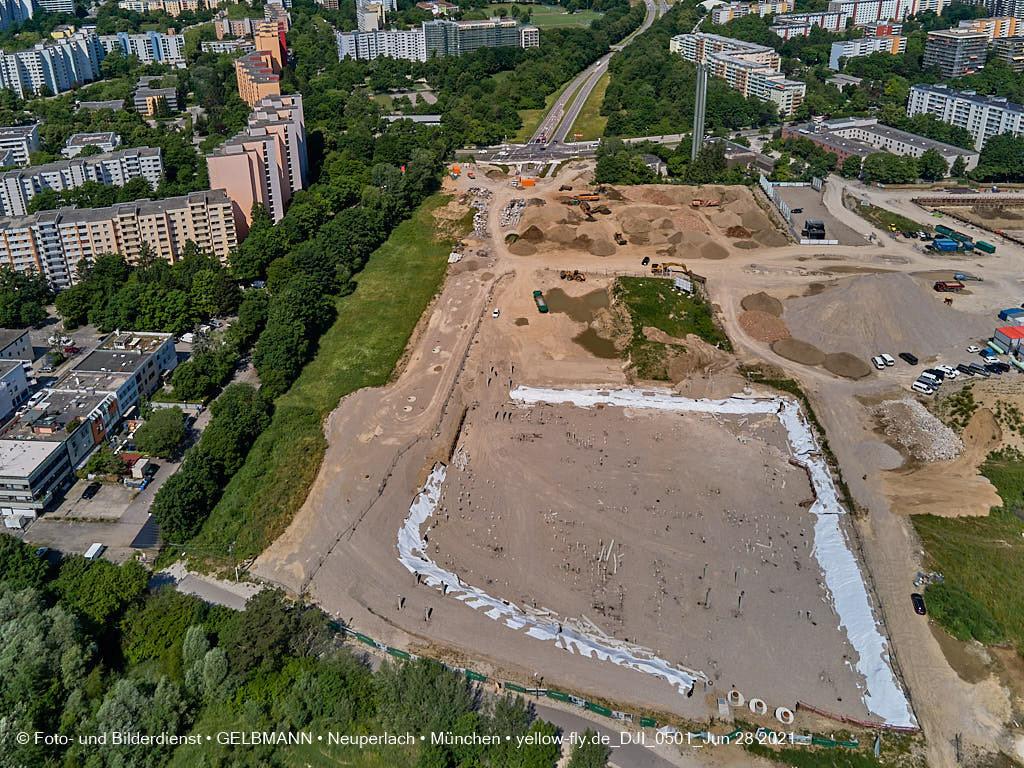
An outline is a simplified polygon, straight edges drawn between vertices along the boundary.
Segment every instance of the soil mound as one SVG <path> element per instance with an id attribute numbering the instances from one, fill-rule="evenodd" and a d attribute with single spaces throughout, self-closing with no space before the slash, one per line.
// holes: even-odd
<path id="1" fill-rule="evenodd" d="M 630 216 L 622 218 L 621 225 L 624 232 L 631 234 L 640 234 L 649 232 L 651 229 L 651 223 L 644 219 L 634 216 Z"/>
<path id="2" fill-rule="evenodd" d="M 570 246 L 580 250 L 588 250 L 594 241 L 586 233 L 578 236 L 571 242 Z"/>
<path id="3" fill-rule="evenodd" d="M 752 233 L 742 226 L 734 226 L 727 229 L 725 235 L 731 238 L 746 239 L 750 237 Z"/>
<path id="4" fill-rule="evenodd" d="M 600 257 L 609 256 L 615 253 L 616 249 L 615 245 L 604 238 L 595 240 L 589 245 L 588 250 L 591 254 Z"/>
<path id="5" fill-rule="evenodd" d="M 741 301 L 741 306 L 744 310 L 764 312 L 772 315 L 776 317 L 781 317 L 784 309 L 782 302 L 778 299 L 763 292 L 758 292 L 744 297 Z"/>
<path id="6" fill-rule="evenodd" d="M 493 170 L 488 170 L 485 174 L 489 179 L 498 180 L 507 178 L 507 175 L 499 169 L 491 169 Z"/>
<path id="7" fill-rule="evenodd" d="M 545 237 L 544 232 L 534 224 L 525 230 L 520 236 L 520 241 L 524 241 L 536 244 L 544 241 Z"/>
<path id="8" fill-rule="evenodd" d="M 544 206 L 547 202 L 541 198 L 530 198 L 526 201 L 528 206 Z"/>
<path id="9" fill-rule="evenodd" d="M 671 219 L 667 218 L 663 218 L 657 225 L 658 229 L 665 230 L 675 230 L 675 223 Z"/>
<path id="10" fill-rule="evenodd" d="M 734 247 L 745 250 L 752 250 L 760 247 L 758 243 L 752 240 L 741 240 L 733 243 Z"/>
<path id="11" fill-rule="evenodd" d="M 752 310 L 741 313 L 739 323 L 748 335 L 759 341 L 771 343 L 790 337 L 790 333 L 784 322 L 775 315 L 763 311 Z"/>
<path id="12" fill-rule="evenodd" d="M 708 259 L 718 260 L 727 258 L 728 252 L 724 246 L 714 242 L 708 242 L 701 247 L 700 254 L 701 257 Z"/>
<path id="13" fill-rule="evenodd" d="M 572 242 L 576 236 L 576 229 L 565 225 L 558 225 L 548 230 L 547 234 L 547 238 L 555 243 L 567 244 Z"/>
<path id="14" fill-rule="evenodd" d="M 772 343 L 771 348 L 773 352 L 791 361 L 806 365 L 814 366 L 821 365 L 825 359 L 825 354 L 815 346 L 806 342 L 791 338 L 785 338 Z"/>
<path id="15" fill-rule="evenodd" d="M 846 351 L 864 358 L 886 350 L 908 350 L 925 357 L 949 345 L 951 340 L 987 336 L 991 334 L 991 321 L 985 317 L 968 314 L 946 306 L 929 290 L 908 275 L 897 272 L 856 276 L 838 283 L 835 287 L 812 296 L 789 299 L 785 302 L 784 320 L 794 334 L 823 349 Z"/>
<path id="16" fill-rule="evenodd" d="M 773 228 L 763 229 L 755 234 L 754 240 L 764 246 L 771 247 L 781 247 L 790 243 L 785 235 L 772 227 Z"/>
<path id="17" fill-rule="evenodd" d="M 886 436 L 900 446 L 915 459 L 922 461 L 941 461 L 955 458 L 964 452 L 964 444 L 954 431 L 929 412 L 921 403 L 914 399 L 886 400 L 873 409 L 872 413 L 879 421 Z"/>
<path id="18" fill-rule="evenodd" d="M 852 379 L 860 379 L 870 374 L 871 369 L 865 361 L 849 353 L 841 352 L 826 355 L 823 365 L 830 372 L 836 375 Z"/>
<path id="19" fill-rule="evenodd" d="M 509 246 L 509 252 L 515 255 L 520 255 L 527 256 L 536 254 L 537 250 L 535 246 L 521 239 Z"/>

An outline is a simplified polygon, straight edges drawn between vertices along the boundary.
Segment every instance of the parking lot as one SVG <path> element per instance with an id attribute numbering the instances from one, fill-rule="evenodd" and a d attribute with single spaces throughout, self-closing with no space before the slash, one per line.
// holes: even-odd
<path id="1" fill-rule="evenodd" d="M 864 235 L 854 230 L 831 215 L 826 208 L 822 200 L 822 193 L 809 186 L 792 187 L 776 186 L 775 191 L 778 195 L 790 208 L 791 212 L 802 208 L 802 212 L 792 214 L 792 219 L 796 232 L 796 236 L 799 237 L 805 221 L 822 221 L 825 226 L 826 240 L 838 240 L 840 245 L 865 245 L 867 241 Z"/>

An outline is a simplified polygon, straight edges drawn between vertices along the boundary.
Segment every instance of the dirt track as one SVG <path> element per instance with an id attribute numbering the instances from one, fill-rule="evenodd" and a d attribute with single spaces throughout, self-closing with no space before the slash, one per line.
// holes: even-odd
<path id="1" fill-rule="evenodd" d="M 490 242 L 496 258 L 449 278 L 441 298 L 414 341 L 406 369 L 396 383 L 380 391 L 360 391 L 345 399 L 327 422 L 328 452 L 313 492 L 287 532 L 257 561 L 256 572 L 308 592 L 330 611 L 383 641 L 487 660 L 507 674 L 537 670 L 566 687 L 586 692 L 613 692 L 617 699 L 698 719 L 707 715 L 714 702 L 697 696 L 688 701 L 639 674 L 566 655 L 508 633 L 434 593 L 418 589 L 395 562 L 395 533 L 433 461 L 447 461 L 462 411 L 491 401 L 509 381 L 558 386 L 620 386 L 626 383 L 620 361 L 593 357 L 571 340 L 587 326 L 565 314 L 538 315 L 530 294 L 558 286 L 575 296 L 593 290 L 601 272 L 640 274 L 641 257 L 663 262 L 686 221 L 686 259 L 709 280 L 713 300 L 720 306 L 741 360 L 765 360 L 801 382 L 811 396 L 858 504 L 871 512 L 859 526 L 893 640 L 917 712 L 928 733 L 930 765 L 952 765 L 951 733 L 959 731 L 970 744 L 1005 745 L 1005 697 L 991 680 L 970 686 L 956 677 L 924 622 L 907 610 L 906 595 L 918 565 L 917 546 L 905 517 L 891 514 L 885 471 L 899 468 L 902 458 L 877 437 L 859 399 L 904 389 L 913 372 L 903 366 L 853 381 L 786 360 L 744 333 L 738 320 L 743 296 L 760 291 L 784 302 L 849 269 L 930 269 L 944 266 L 902 244 L 829 248 L 827 254 L 802 246 L 738 248 L 730 243 L 726 230 L 741 225 L 755 231 L 759 211 L 691 211 L 674 187 L 623 191 L 634 198 L 620 203 L 642 209 L 684 204 L 679 211 L 629 211 L 650 217 L 649 228 L 632 221 L 633 237 L 615 214 L 595 216 L 596 223 L 557 223 L 573 212 L 554 201 L 558 183 L 581 183 L 571 165 L 555 179 L 540 180 L 535 195 L 549 199 L 545 206 L 528 206 L 517 232 L 536 225 L 545 237 L 532 254 L 516 254 L 503 246 L 505 233 L 497 224 L 497 211 L 518 192 L 494 182 Z M 974 296 L 957 299 L 958 310 L 986 312 L 1001 302 L 1020 260 L 1007 252 Z M 730 372 L 685 380 L 679 387 L 683 394 L 721 396 L 740 391 L 744 381 Z M 582 233 L 595 242 L 612 236 L 620 225 L 631 243 L 603 257 L 574 245 Z M 944 337 L 936 348 L 916 350 L 923 360 L 951 355 L 976 338 L 970 329 L 961 337 Z M 560 283 L 557 270 L 575 267 L 590 272 L 587 284 Z M 991 492 L 965 460 L 963 482 L 978 492 Z M 489 362 L 512 363 L 516 370 L 486 383 Z M 964 486 L 950 479 L 948 503 L 956 509 Z M 504 483 L 526 476 L 495 463 Z M 695 258 L 709 243 L 728 258 Z M 574 605 L 572 591 L 551 592 L 568 609 Z M 497 546 L 524 547 L 528 540 L 520 535 Z M 576 233 L 556 231 L 558 243 L 544 229 L 576 226 Z M 486 558 L 463 566 L 484 575 Z M 760 231 L 762 242 L 778 242 L 775 231 Z M 652 621 L 650 645 L 659 645 L 659 631 Z M 485 447 L 478 460 L 496 462 L 504 453 L 490 457 Z M 493 306 L 501 307 L 500 319 L 489 317 Z M 774 687 L 769 675 L 755 686 Z M 663 218 L 673 223 L 675 231 L 657 224 Z M 471 353 L 465 372 L 460 368 L 468 349 Z M 423 620 L 426 608 L 434 610 L 429 623 Z M 497 581 L 501 569 L 484 576 Z M 529 578 L 515 588 L 531 588 Z"/>

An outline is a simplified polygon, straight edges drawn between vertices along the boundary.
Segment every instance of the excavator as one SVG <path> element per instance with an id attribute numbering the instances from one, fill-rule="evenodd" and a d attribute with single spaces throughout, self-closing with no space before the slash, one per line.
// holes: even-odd
<path id="1" fill-rule="evenodd" d="M 623 234 L 624 233 L 618 232 L 614 233 L 614 238 L 615 242 L 619 245 L 626 245 L 627 241 Z"/>
<path id="2" fill-rule="evenodd" d="M 567 270 L 562 270 L 560 273 L 560 278 L 564 280 L 572 280 L 582 282 L 586 280 L 586 275 L 578 270 L 574 270 L 571 272 Z"/>
<path id="3" fill-rule="evenodd" d="M 685 264 L 681 263 L 667 262 L 662 264 L 655 263 L 651 265 L 651 270 L 652 274 L 661 274 L 674 271 L 678 268 L 677 270 L 687 274 L 689 271 Z"/>
<path id="4" fill-rule="evenodd" d="M 591 212 L 591 207 L 589 203 L 583 199 L 579 201 L 580 210 L 585 216 L 588 221 L 595 221 L 595 220 Z"/>

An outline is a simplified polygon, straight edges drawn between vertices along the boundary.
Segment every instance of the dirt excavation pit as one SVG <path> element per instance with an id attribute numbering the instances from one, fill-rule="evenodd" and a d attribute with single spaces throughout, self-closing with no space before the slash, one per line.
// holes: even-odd
<path id="1" fill-rule="evenodd" d="M 809 343 L 792 338 L 784 338 L 772 343 L 771 348 L 773 352 L 791 361 L 810 366 L 819 366 L 825 361 L 825 355 L 820 349 Z"/>
<path id="2" fill-rule="evenodd" d="M 749 294 L 741 300 L 741 306 L 744 310 L 751 311 L 757 311 L 767 313 L 777 317 L 781 317 L 784 309 L 782 302 L 778 299 L 764 292 L 757 292 L 759 293 Z"/>
<path id="3" fill-rule="evenodd" d="M 814 557 L 814 518 L 799 504 L 812 493 L 806 472 L 790 464 L 786 437 L 775 415 L 711 416 L 610 407 L 589 409 L 566 405 L 515 405 L 492 386 L 466 417 L 429 538 L 430 558 L 466 582 L 527 609 L 594 624 L 609 636 L 649 648 L 661 658 L 707 674 L 721 691 L 734 688 L 777 705 L 808 697 L 825 706 L 862 717 L 868 716 L 858 686 L 863 684 L 848 659 L 857 657 L 828 607 L 822 572 Z"/>

